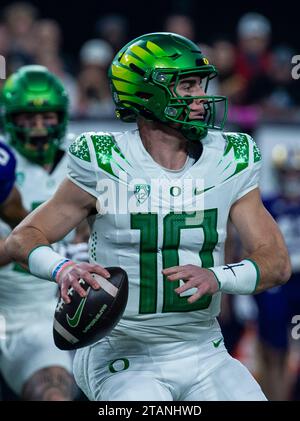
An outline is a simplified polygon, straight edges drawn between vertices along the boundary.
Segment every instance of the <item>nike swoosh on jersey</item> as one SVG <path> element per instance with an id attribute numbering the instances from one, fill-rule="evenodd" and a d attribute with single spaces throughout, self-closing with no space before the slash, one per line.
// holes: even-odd
<path id="1" fill-rule="evenodd" d="M 220 344 L 223 340 L 223 338 L 220 339 L 215 341 L 211 341 L 213 342 L 213 346 L 216 348 L 218 348 Z"/>
<path id="2" fill-rule="evenodd" d="M 67 316 L 67 321 L 70 327 L 74 328 L 75 327 L 79 324 L 84 306 L 86 301 L 87 297 L 86 297 L 82 299 L 73 317 L 69 317 L 68 313 Z"/>

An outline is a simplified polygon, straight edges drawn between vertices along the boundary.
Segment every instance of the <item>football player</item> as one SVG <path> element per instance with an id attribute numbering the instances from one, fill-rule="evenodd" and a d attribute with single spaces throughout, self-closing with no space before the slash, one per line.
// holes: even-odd
<path id="1" fill-rule="evenodd" d="M 300 188 L 300 147 L 288 147 L 283 144 L 277 144 L 272 151 L 272 161 L 275 178 L 278 190 L 276 194 L 264 201 L 266 207 L 277 222 L 286 241 L 292 265 L 292 275 L 290 280 L 287 284 L 273 288 L 256 296 L 259 312 L 258 323 L 260 340 L 259 347 L 261 362 L 261 375 L 262 385 L 268 397 L 272 400 L 282 400 L 293 399 L 291 387 L 292 383 L 289 375 L 288 364 L 288 358 L 292 336 L 290 334 L 293 326 L 292 322 L 293 316 L 300 314 Z"/>
<path id="2" fill-rule="evenodd" d="M 258 189 L 258 174 L 262 158 L 252 138 L 245 134 L 222 132 L 226 117 L 226 98 L 207 95 L 208 82 L 218 73 L 195 44 L 182 36 L 170 33 L 153 33 L 144 35 L 127 44 L 116 56 L 111 65 L 109 76 L 118 116 L 125 121 L 137 121 L 137 129 L 119 133 L 84 133 L 69 148 L 69 175 L 49 202 L 22 222 L 7 241 L 7 251 L 16 260 L 28 265 L 31 273 L 59 283 L 64 301 L 71 302 L 66 290 L 71 286 L 84 298 L 85 294 L 78 281 L 83 278 L 95 289 L 100 288 L 90 273 L 95 272 L 109 280 L 109 274 L 105 266 L 121 266 L 127 271 L 129 280 L 129 299 L 123 318 L 108 337 L 91 346 L 77 350 L 73 368 L 77 383 L 91 400 L 195 400 L 266 400 L 260 387 L 244 366 L 230 356 L 224 346 L 222 334 L 216 318 L 219 313 L 221 293 L 252 294 L 287 281 L 290 275 L 290 264 L 284 241 L 276 224 L 263 207 Z M 90 241 L 90 263 L 77 264 L 62 257 L 49 247 L 89 214 L 92 231 Z M 224 246 L 228 217 L 237 228 L 247 252 L 247 259 L 224 266 Z"/>
<path id="3" fill-rule="evenodd" d="M 12 263 L 0 268 L 0 306 L 6 320 L 6 340 L 1 342 L 0 369 L 5 380 L 14 392 L 24 400 L 72 400 L 73 380 L 71 373 L 72 360 L 70 354 L 56 349 L 52 336 L 52 320 L 57 299 L 55 285 L 48 284 L 27 272 L 19 265 Z M 63 147 L 68 118 L 68 97 L 60 81 L 44 67 L 32 65 L 23 67 L 8 78 L 3 87 L 1 100 L 3 108 L 4 128 L 6 139 L 13 149 L 17 161 L 16 170 L 16 184 L 21 194 L 24 205 L 29 212 L 52 196 L 66 172 L 66 157 Z M 13 226 L 7 215 L 13 215 L 8 210 L 9 199 L 2 206 L 2 218 Z M 2 227 L 2 237 L 7 234 L 6 227 Z"/>
<path id="4" fill-rule="evenodd" d="M 0 142 L 0 193 L 0 218 L 13 228 L 29 213 L 23 207 L 20 194 L 14 185 L 15 181 L 15 172 L 16 160 L 10 148 L 4 143 Z M 10 260 L 5 252 L 4 245 L 4 240 L 0 238 L 0 266 L 7 264 Z"/>

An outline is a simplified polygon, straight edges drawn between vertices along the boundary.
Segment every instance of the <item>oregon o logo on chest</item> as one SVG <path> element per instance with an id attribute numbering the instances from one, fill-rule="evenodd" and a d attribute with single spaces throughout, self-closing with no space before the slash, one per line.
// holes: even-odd
<path id="1" fill-rule="evenodd" d="M 111 361 L 108 368 L 111 373 L 115 373 L 118 372 L 123 371 L 129 368 L 129 360 L 126 358 L 120 358 L 122 359 L 118 359 Z"/>
<path id="2" fill-rule="evenodd" d="M 173 197 L 177 197 L 180 196 L 181 192 L 181 188 L 178 186 L 174 186 L 170 188 L 170 193 Z"/>

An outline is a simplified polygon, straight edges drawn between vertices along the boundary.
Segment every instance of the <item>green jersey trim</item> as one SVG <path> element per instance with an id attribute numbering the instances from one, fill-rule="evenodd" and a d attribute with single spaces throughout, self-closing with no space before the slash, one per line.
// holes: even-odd
<path id="1" fill-rule="evenodd" d="M 69 152 L 76 157 L 87 162 L 91 162 L 91 159 L 87 141 L 85 135 L 82 135 L 74 141 L 70 146 L 69 148 Z"/>
<path id="2" fill-rule="evenodd" d="M 253 139 L 253 149 L 254 159 L 254 163 L 261 161 L 262 158 L 261 153 L 255 141 Z"/>
<path id="3" fill-rule="evenodd" d="M 117 174 L 114 172 L 113 165 L 118 168 L 122 169 L 122 166 L 117 161 L 114 156 L 115 152 L 115 156 L 121 159 L 121 161 L 126 161 L 127 164 L 129 164 L 125 157 L 119 148 L 117 144 L 113 135 L 108 133 L 104 133 L 102 134 L 92 134 L 91 138 L 95 152 L 96 157 L 98 166 L 101 169 L 105 172 L 115 177 L 119 178 Z"/>
<path id="4" fill-rule="evenodd" d="M 223 157 L 226 157 L 232 150 L 236 166 L 235 171 L 226 179 L 228 179 L 239 173 L 245 169 L 249 166 L 249 144 L 248 135 L 241 133 L 234 133 L 230 134 L 225 134 L 227 141 Z"/>

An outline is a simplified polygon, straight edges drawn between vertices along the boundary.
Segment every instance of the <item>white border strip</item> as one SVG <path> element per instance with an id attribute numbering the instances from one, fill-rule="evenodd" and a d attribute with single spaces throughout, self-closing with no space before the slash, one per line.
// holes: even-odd
<path id="1" fill-rule="evenodd" d="M 54 329 L 65 339 L 69 342 L 73 344 L 74 344 L 80 341 L 78 339 L 70 333 L 55 319 L 54 322 Z"/>
<path id="2" fill-rule="evenodd" d="M 104 291 L 111 295 L 111 296 L 116 297 L 116 296 L 118 292 L 118 288 L 116 287 L 110 282 L 108 280 L 97 274 L 93 273 L 92 275 L 98 283 L 100 286 L 100 287 L 104 289 Z"/>

